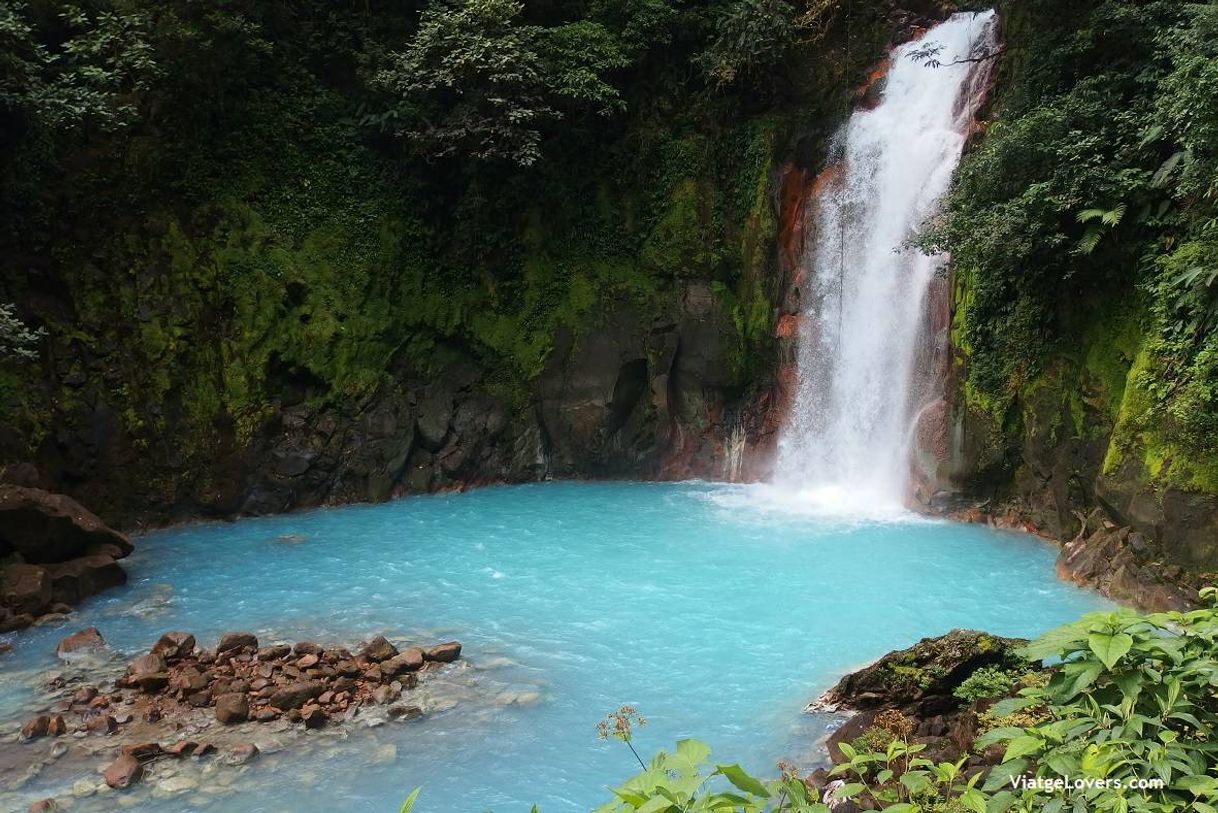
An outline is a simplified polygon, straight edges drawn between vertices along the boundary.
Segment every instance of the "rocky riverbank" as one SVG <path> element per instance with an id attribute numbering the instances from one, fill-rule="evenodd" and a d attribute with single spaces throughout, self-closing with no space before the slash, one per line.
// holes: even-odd
<path id="1" fill-rule="evenodd" d="M 128 662 L 110 650 L 98 630 L 89 627 L 62 640 L 56 650 L 64 669 L 45 678 L 41 706 L 0 742 L 1 798 L 16 799 L 23 789 L 44 785 L 67 789 L 58 795 L 30 802 L 30 811 L 56 810 L 76 800 L 148 784 L 148 792 L 160 795 L 200 791 L 207 781 L 215 793 L 228 784 L 222 770 L 254 761 L 269 740 L 277 751 L 308 735 L 415 719 L 428 713 L 430 703 L 419 687 L 435 673 L 460 661 L 462 645 L 454 640 L 426 647 L 399 646 L 380 635 L 353 650 L 304 641 L 263 645 L 249 632 L 224 634 L 213 648 L 201 648 L 189 632 L 167 632 L 146 653 Z"/>
<path id="2" fill-rule="evenodd" d="M 1173 559 L 1169 550 L 1156 540 L 1133 528 L 1116 522 L 1102 507 L 1077 516 L 1079 530 L 1072 538 L 1063 539 L 1036 525 L 1017 506 L 1001 505 L 996 508 L 986 503 L 945 504 L 925 506 L 929 513 L 962 522 L 986 524 L 992 527 L 1034 534 L 1062 547 L 1055 566 L 1059 577 L 1094 590 L 1115 601 L 1143 611 L 1187 610 L 1195 607 L 1199 588 L 1218 582 L 1218 573 L 1204 572 L 1184 566 Z"/>

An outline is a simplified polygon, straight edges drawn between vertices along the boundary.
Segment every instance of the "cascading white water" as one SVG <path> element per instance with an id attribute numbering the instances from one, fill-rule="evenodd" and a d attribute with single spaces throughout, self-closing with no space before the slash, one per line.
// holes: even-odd
<path id="1" fill-rule="evenodd" d="M 912 416 L 938 394 L 931 392 L 932 364 L 918 363 L 926 333 L 927 290 L 944 262 L 907 245 L 910 239 L 933 212 L 947 191 L 983 91 L 986 60 L 965 61 L 992 42 L 995 14 L 958 14 L 895 51 L 879 105 L 856 111 L 836 137 L 832 154 L 833 168 L 815 203 L 813 239 L 802 262 L 802 316 L 798 335 L 797 386 L 789 417 L 780 439 L 775 482 L 804 491 L 820 501 L 865 510 L 902 503 L 909 472 L 909 443 Z M 932 47 L 937 67 L 911 57 L 912 52 Z"/>

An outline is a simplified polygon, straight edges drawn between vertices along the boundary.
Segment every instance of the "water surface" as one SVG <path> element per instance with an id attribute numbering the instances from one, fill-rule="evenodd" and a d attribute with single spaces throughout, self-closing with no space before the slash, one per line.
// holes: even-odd
<path id="1" fill-rule="evenodd" d="M 291 813 L 394 811 L 407 789 L 422 784 L 421 811 L 524 811 L 535 801 L 545 813 L 585 809 L 606 799 L 605 784 L 629 775 L 632 759 L 623 746 L 595 739 L 597 719 L 624 702 L 636 705 L 651 721 L 636 737 L 646 753 L 689 735 L 706 739 L 718 758 L 765 772 L 781 757 L 809 760 L 833 718 L 800 714 L 800 709 L 844 672 L 919 638 L 965 625 L 1007 635 L 1033 635 L 1103 605 L 1100 599 L 1053 577 L 1054 548 L 1031 537 L 904 516 L 867 521 L 785 511 L 754 488 L 707 484 L 563 484 L 498 488 L 168 530 L 140 537 L 128 564 L 131 584 L 89 604 L 65 628 L 37 629 L 17 636 L 3 668 L 11 674 L 42 665 L 52 669 L 54 641 L 77 627 L 95 623 L 113 647 L 136 653 L 169 628 L 193 631 L 207 646 L 224 630 L 250 629 L 266 641 L 282 638 L 351 644 L 378 632 L 423 642 L 460 638 L 470 667 L 459 673 L 463 702 L 416 722 L 317 738 L 318 748 L 267 755 L 239 778 L 240 795 L 188 793 L 159 799 L 139 790 L 130 810 Z M 30 690 L 15 679 L 0 688 L 0 707 L 9 710 Z M 500 705 L 504 699 L 538 693 L 532 704 Z"/>

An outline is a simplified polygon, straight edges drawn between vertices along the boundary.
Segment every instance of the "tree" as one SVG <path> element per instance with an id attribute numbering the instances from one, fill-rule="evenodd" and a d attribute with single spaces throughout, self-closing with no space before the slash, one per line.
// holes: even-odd
<path id="1" fill-rule="evenodd" d="M 604 73 L 628 64 L 620 44 L 601 24 L 586 20 L 550 28 L 522 23 L 523 5 L 516 0 L 460 0 L 454 5 L 434 4 L 423 12 L 417 31 L 404 50 L 391 55 L 390 65 L 376 74 L 375 84 L 395 97 L 384 111 L 369 117 L 367 121 L 413 142 L 424 155 L 433 158 L 457 156 L 482 160 L 503 159 L 527 166 L 539 159 L 542 127 L 563 117 L 566 107 L 585 108 L 607 115 L 623 107 L 619 92 L 604 79 Z"/>

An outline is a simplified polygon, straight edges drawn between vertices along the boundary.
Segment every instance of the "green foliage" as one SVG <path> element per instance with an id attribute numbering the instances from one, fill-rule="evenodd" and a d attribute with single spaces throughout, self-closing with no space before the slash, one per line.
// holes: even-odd
<path id="1" fill-rule="evenodd" d="M 977 670 L 962 682 L 954 691 L 955 696 L 967 702 L 983 699 L 999 697 L 1010 691 L 1015 685 L 1019 675 L 1012 670 L 993 667 L 984 667 Z"/>
<path id="2" fill-rule="evenodd" d="M 15 305 L 0 303 L 0 362 L 8 359 L 29 360 L 37 358 L 37 345 L 46 332 L 42 329 L 31 329 L 15 315 Z"/>
<path id="3" fill-rule="evenodd" d="M 15 0 L 0 1 L 0 112 L 26 119 L 30 125 L 56 130 L 91 124 L 108 130 L 132 122 L 137 112 L 131 96 L 147 89 L 159 71 L 150 40 L 151 16 L 138 10 L 91 8 L 87 5 L 58 4 L 56 19 L 42 21 L 41 27 L 55 30 L 54 44 L 48 44 L 25 3 Z"/>
<path id="4" fill-rule="evenodd" d="M 424 10 L 418 29 L 404 51 L 391 55 L 390 66 L 377 73 L 376 83 L 397 98 L 385 111 L 369 116 L 366 121 L 411 139 L 426 156 L 510 160 L 527 167 L 539 158 L 542 125 L 560 118 L 563 103 L 585 105 L 604 115 L 622 109 L 620 93 L 603 79 L 603 73 L 629 64 L 617 40 L 602 25 L 589 20 L 548 28 L 522 23 L 523 4 L 514 0 L 458 0 L 454 5 L 437 2 Z"/>
<path id="5" fill-rule="evenodd" d="M 1133 457 L 1157 479 L 1211 491 L 1217 481 L 1203 471 L 1218 452 L 1217 286 L 1210 271 L 1216 262 L 1218 128 L 1217 7 L 1213 3 L 1090 1 L 1069 4 L 1032 0 L 1002 6 L 1009 55 L 1001 65 L 995 117 L 982 143 L 964 159 L 944 217 L 925 234 L 923 244 L 951 252 L 959 283 L 953 341 L 968 353 L 965 397 L 1003 420 L 1008 404 L 1025 396 L 1058 358 L 1071 358 L 1079 345 L 1119 331 L 1087 316 L 1114 303 L 1138 303 L 1139 347 L 1123 350 L 1127 387 L 1117 367 L 1104 359 L 1100 378 L 1079 377 L 1076 390 L 1102 384 L 1109 400 L 1102 412 L 1118 420 L 1107 469 Z M 1138 382 L 1132 379 L 1132 359 L 1143 353 Z M 1085 372 L 1092 373 L 1093 353 L 1089 349 Z"/>
<path id="6" fill-rule="evenodd" d="M 1001 804 L 1031 801 L 1010 788 L 1006 778 L 1031 770 L 1036 777 L 1090 779 L 1094 786 L 1075 790 L 1068 801 L 1061 793 L 1040 795 L 1039 805 L 1045 809 L 1063 801 L 1086 805 L 1089 810 L 1172 811 L 1191 809 L 1208 813 L 1218 801 L 1218 780 L 1212 774 L 1218 753 L 1213 737 L 1218 728 L 1218 707 L 1212 685 L 1218 672 L 1218 612 L 1212 606 L 1194 611 L 1139 615 L 1129 611 L 1090 614 L 1077 622 L 1052 631 L 1025 648 L 1027 658 L 1061 660 L 1047 685 L 1022 689 L 1019 696 L 999 703 L 993 711 L 1001 715 L 1036 707 L 1047 707 L 1048 720 L 1023 728 L 996 728 L 978 740 L 979 747 L 1006 742 L 1005 763 L 994 771 L 986 785 L 991 789 L 1009 786 L 994 797 Z M 1138 780 L 1158 780 L 1162 787 L 1141 788 Z M 1216 593 L 1211 587 L 1201 595 L 1212 601 Z"/>
<path id="7" fill-rule="evenodd" d="M 740 813 L 754 813 L 788 811 L 792 813 L 828 813 L 828 806 L 810 797 L 805 785 L 793 775 L 767 782 L 755 778 L 735 764 L 718 764 L 711 770 L 706 769 L 711 748 L 698 740 L 686 739 L 678 742 L 674 753 L 660 751 L 643 770 L 619 786 L 610 788 L 616 799 L 596 808 L 596 813 L 625 813 L 629 811 L 646 811 L 650 813 L 708 813 L 712 811 L 736 811 Z"/>

